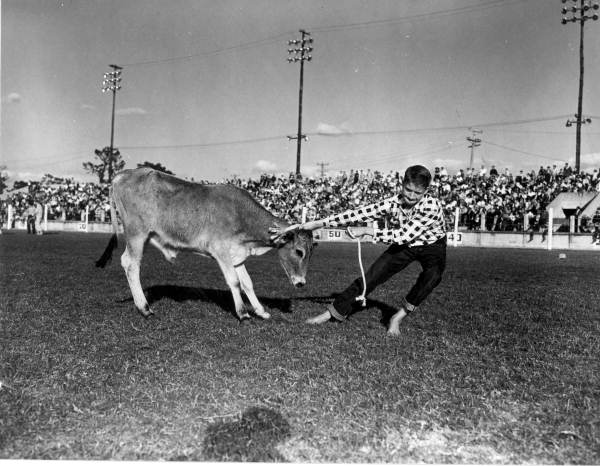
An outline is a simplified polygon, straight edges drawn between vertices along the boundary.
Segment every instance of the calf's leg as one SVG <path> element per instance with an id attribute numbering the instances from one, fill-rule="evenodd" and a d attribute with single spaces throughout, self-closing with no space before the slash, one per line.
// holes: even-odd
<path id="1" fill-rule="evenodd" d="M 146 317 L 153 313 L 149 306 L 147 301 L 144 295 L 139 276 L 141 260 L 142 259 L 145 240 L 141 235 L 133 238 L 128 238 L 126 248 L 121 258 L 121 264 L 124 270 L 131 290 L 135 305 L 141 314 Z"/>
<path id="2" fill-rule="evenodd" d="M 219 265 L 233 296 L 236 314 L 240 321 L 250 318 L 249 314 L 245 311 L 244 306 L 243 299 L 241 294 L 240 281 L 231 260 L 226 257 L 214 256 Z"/>
<path id="3" fill-rule="evenodd" d="M 264 308 L 256 296 L 253 289 L 253 284 L 251 279 L 244 265 L 243 264 L 236 267 L 235 268 L 242 289 L 248 298 L 254 310 L 255 314 L 264 319 L 270 318 L 270 314 L 264 310 Z"/>

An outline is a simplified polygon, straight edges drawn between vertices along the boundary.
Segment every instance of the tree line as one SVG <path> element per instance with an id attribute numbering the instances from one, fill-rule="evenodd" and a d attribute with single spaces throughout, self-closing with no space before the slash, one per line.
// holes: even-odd
<path id="1" fill-rule="evenodd" d="M 125 167 L 125 163 L 118 148 L 111 148 L 107 146 L 102 149 L 94 149 L 95 159 L 82 164 L 85 171 L 93 175 L 97 176 L 100 184 L 107 183 L 111 183 L 115 175 Z M 146 161 L 141 164 L 137 164 L 137 167 L 147 167 L 169 174 L 175 174 L 160 163 L 155 163 Z M 8 188 L 7 181 L 9 177 L 5 166 L 0 166 L 0 195 Z M 13 189 L 18 189 L 27 186 L 27 182 L 19 180 L 14 182 Z"/>

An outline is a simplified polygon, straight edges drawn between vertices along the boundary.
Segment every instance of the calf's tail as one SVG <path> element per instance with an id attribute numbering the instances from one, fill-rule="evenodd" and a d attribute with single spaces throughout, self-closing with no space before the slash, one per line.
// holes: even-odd
<path id="1" fill-rule="evenodd" d="M 109 196 L 110 207 L 111 217 L 111 221 L 113 229 L 113 233 L 105 250 L 102 255 L 95 263 L 96 267 L 104 268 L 112 259 L 112 255 L 114 250 L 118 247 L 118 229 L 117 212 L 114 200 L 113 189 L 111 185 Z"/>

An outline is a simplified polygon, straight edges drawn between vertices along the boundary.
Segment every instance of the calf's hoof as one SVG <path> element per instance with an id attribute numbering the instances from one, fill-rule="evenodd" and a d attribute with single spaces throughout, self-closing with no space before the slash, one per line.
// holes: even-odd
<path id="1" fill-rule="evenodd" d="M 150 317 L 150 316 L 154 315 L 154 313 L 151 308 L 147 305 L 145 308 L 141 309 L 139 309 L 139 312 L 146 318 Z"/>
<path id="2" fill-rule="evenodd" d="M 398 337 L 400 336 L 400 332 L 398 328 L 391 328 L 387 330 L 386 334 L 389 336 L 394 337 Z"/>
<path id="3" fill-rule="evenodd" d="M 264 311 L 259 311 L 255 310 L 254 313 L 259 317 L 265 320 L 270 319 L 271 315 L 268 312 Z"/>
<path id="4" fill-rule="evenodd" d="M 241 323 L 242 323 L 246 320 L 250 320 L 251 316 L 246 312 L 242 313 L 244 314 L 238 314 L 237 316 L 240 322 Z"/>

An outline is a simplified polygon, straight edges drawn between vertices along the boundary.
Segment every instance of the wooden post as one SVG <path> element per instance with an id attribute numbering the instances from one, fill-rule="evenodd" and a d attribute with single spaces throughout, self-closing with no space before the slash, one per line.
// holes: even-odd
<path id="1" fill-rule="evenodd" d="M 553 208 L 549 208 L 548 211 L 548 222 L 547 229 L 548 227 L 547 238 L 547 246 L 548 250 L 552 250 L 553 227 Z"/>
<path id="2" fill-rule="evenodd" d="M 456 247 L 458 246 L 458 232 L 460 213 L 460 209 L 457 205 L 455 212 L 454 231 L 454 237 L 453 246 Z"/>
<path id="3" fill-rule="evenodd" d="M 7 220 L 7 224 L 6 228 L 8 229 L 11 229 L 14 216 L 14 212 L 13 205 L 9 203 L 8 208 Z"/>

